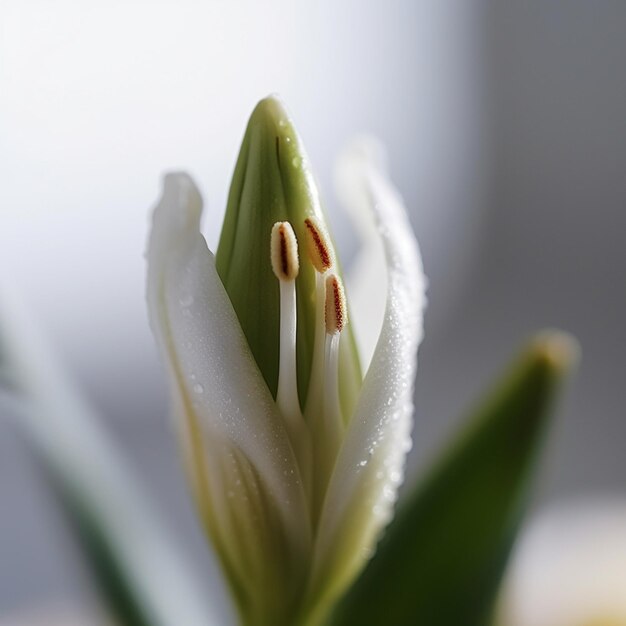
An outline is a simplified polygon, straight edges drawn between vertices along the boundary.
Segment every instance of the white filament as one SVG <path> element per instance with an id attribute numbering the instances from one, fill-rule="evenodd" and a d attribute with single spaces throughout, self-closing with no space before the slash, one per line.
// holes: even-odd
<path id="1" fill-rule="evenodd" d="M 280 289 L 280 323 L 279 346 L 279 373 L 276 403 L 284 419 L 291 444 L 297 459 L 304 488 L 306 493 L 310 491 L 312 459 L 310 434 L 303 417 L 300 407 L 297 384 L 297 371 L 296 350 L 297 314 L 295 280 L 279 279 Z"/>
<path id="2" fill-rule="evenodd" d="M 316 271 L 316 297 L 315 320 L 314 341 L 311 372 L 306 411 L 307 420 L 318 419 L 319 413 L 322 408 L 321 401 L 323 394 L 325 350 L 325 339 L 326 335 L 325 326 L 325 286 L 324 275 Z"/>
<path id="3" fill-rule="evenodd" d="M 339 448 L 343 434 L 343 420 L 340 406 L 339 389 L 339 347 L 340 333 L 327 333 L 325 341 L 324 391 L 324 405 L 323 416 L 327 450 L 334 459 Z"/>
<path id="4" fill-rule="evenodd" d="M 295 280 L 280 280 L 280 314 L 279 371 L 277 401 L 279 408 L 287 420 L 292 421 L 297 418 L 301 417 L 297 387 L 296 362 L 296 336 L 297 320 Z"/>

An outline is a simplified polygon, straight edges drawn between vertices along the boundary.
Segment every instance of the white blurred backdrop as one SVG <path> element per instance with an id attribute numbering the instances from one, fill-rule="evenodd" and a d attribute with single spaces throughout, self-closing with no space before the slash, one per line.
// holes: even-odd
<path id="1" fill-rule="evenodd" d="M 212 566 L 190 508 L 167 421 L 167 400 L 144 309 L 144 250 L 150 208 L 158 195 L 162 171 L 185 168 L 198 180 L 208 208 L 205 231 L 210 245 L 216 243 L 230 178 L 248 115 L 259 98 L 277 91 L 290 108 L 309 152 L 331 220 L 349 258 L 354 242 L 335 204 L 331 186 L 334 154 L 355 132 L 372 131 L 388 146 L 392 176 L 404 195 L 422 247 L 430 283 L 427 338 L 422 350 L 417 399 L 417 438 L 411 464 L 413 473 L 431 457 L 464 408 L 529 331 L 542 326 L 561 326 L 581 337 L 585 362 L 555 430 L 540 490 L 542 500 L 577 490 L 624 489 L 624 365 L 626 295 L 624 286 L 626 210 L 626 74 L 626 4 L 616 1 L 500 2 L 471 0 L 318 3 L 203 1 L 101 2 L 0 1 L 0 272 L 16 283 L 67 364 L 135 463 L 190 553 L 210 575 Z M 82 586 L 72 550 L 11 428 L 0 422 L 0 614 L 26 606 L 75 597 Z"/>
<path id="2" fill-rule="evenodd" d="M 88 378 L 97 378 L 105 393 L 137 396 L 137 368 L 143 371 L 152 342 L 145 323 L 143 250 L 149 209 L 158 194 L 162 171 L 184 167 L 199 180 L 209 210 L 205 228 L 210 244 L 217 241 L 229 182 L 248 115 L 259 98 L 277 91 L 289 106 L 307 145 L 328 205 L 332 209 L 331 172 L 335 153 L 356 131 L 373 131 L 388 144 L 394 175 L 406 194 L 427 250 L 441 250 L 443 242 L 454 236 L 456 219 L 470 212 L 476 200 L 461 191 L 475 183 L 481 163 L 467 171 L 467 156 L 480 150 L 482 76 L 476 57 L 475 17 L 460 3 L 428 3 L 420 7 L 411 2 L 365 7 L 360 3 L 321 3 L 305 8 L 290 2 L 215 2 L 16 2 L 3 5 L 2 26 L 1 205 L 3 209 L 0 261 L 24 290 L 75 366 Z"/>

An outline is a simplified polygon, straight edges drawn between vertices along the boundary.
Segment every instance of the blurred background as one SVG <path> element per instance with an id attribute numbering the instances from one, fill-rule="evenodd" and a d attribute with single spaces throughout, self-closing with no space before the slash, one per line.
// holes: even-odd
<path id="1" fill-rule="evenodd" d="M 144 310 L 144 256 L 150 208 L 157 199 L 164 170 L 187 169 L 198 181 L 208 207 L 205 230 L 210 246 L 216 243 L 229 182 L 248 115 L 259 98 L 277 91 L 288 105 L 305 142 L 347 262 L 355 243 L 335 202 L 332 181 L 334 156 L 357 131 L 372 131 L 388 146 L 391 174 L 404 196 L 421 245 L 430 285 L 425 340 L 420 353 L 415 439 L 408 480 L 415 480 L 474 400 L 524 339 L 535 329 L 558 327 L 572 332 L 583 345 L 583 362 L 556 420 L 537 489 L 537 505 L 573 494 L 626 491 L 625 418 L 626 270 L 626 4 L 620 0 L 489 1 L 465 0 L 319 3 L 192 1 L 84 3 L 4 0 L 0 5 L 0 271 L 17 285 L 69 368 L 147 484 L 191 559 L 210 576 L 215 570 L 191 510 L 167 414 L 166 390 Z M 0 419 L 0 616 L 29 607 L 80 601 L 85 592 L 81 569 L 66 531 L 13 427 Z"/>

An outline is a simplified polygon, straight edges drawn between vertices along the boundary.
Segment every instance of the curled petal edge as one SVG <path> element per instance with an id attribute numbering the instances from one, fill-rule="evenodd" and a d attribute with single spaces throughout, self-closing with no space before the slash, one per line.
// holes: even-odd
<path id="1" fill-rule="evenodd" d="M 338 181 L 348 187 L 346 197 L 367 206 L 371 212 L 384 250 L 387 269 L 387 298 L 381 332 L 351 421 L 336 463 L 324 504 L 315 548 L 313 572 L 309 588 L 309 598 L 320 613 L 346 589 L 371 555 L 379 534 L 391 517 L 398 488 L 403 479 L 405 456 L 411 445 L 414 377 L 417 365 L 417 349 L 423 335 L 423 315 L 426 285 L 419 248 L 401 198 L 390 182 L 378 159 L 373 156 L 374 140 L 362 139 L 349 147 L 344 159 L 351 178 Z"/>

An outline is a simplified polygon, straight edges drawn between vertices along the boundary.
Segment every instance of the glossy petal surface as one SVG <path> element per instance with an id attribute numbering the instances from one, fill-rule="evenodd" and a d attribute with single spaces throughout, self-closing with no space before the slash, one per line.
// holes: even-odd
<path id="1" fill-rule="evenodd" d="M 422 336 L 422 319 L 425 300 L 425 282 L 419 250 L 401 199 L 376 161 L 371 158 L 366 145 L 351 149 L 355 176 L 372 213 L 384 248 L 387 267 L 387 290 L 386 307 L 381 333 L 358 400 L 354 416 L 349 425 L 330 483 L 321 519 L 316 547 L 311 596 L 322 612 L 325 603 L 337 597 L 351 581 L 369 557 L 379 533 L 390 518 L 398 486 L 402 482 L 405 457 L 410 445 L 413 405 L 413 384 L 416 367 L 416 351 Z"/>
<path id="2" fill-rule="evenodd" d="M 152 326 L 167 364 L 175 415 L 181 431 L 189 472 L 200 514 L 229 578 L 245 623 L 284 624 L 303 583 L 309 560 L 310 530 L 307 524 L 308 515 L 296 462 L 282 422 L 271 395 L 253 358 L 234 310 L 215 268 L 215 262 L 199 229 L 202 204 L 199 192 L 189 177 L 183 174 L 169 174 L 165 179 L 163 196 L 155 210 L 148 252 L 148 302 Z"/>

